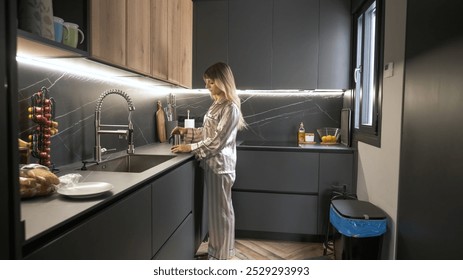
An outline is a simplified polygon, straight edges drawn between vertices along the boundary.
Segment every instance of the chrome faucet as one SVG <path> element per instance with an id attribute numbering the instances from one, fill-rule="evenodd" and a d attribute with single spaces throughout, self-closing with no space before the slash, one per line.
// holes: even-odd
<path id="1" fill-rule="evenodd" d="M 101 162 L 102 149 L 100 141 L 100 134 L 110 134 L 125 135 L 128 141 L 128 145 L 127 154 L 133 154 L 134 152 L 133 129 L 133 125 L 131 119 L 131 115 L 135 108 L 133 105 L 132 101 L 128 94 L 120 90 L 115 89 L 111 89 L 102 93 L 98 99 L 95 112 L 95 143 L 94 158 L 97 163 Z M 109 125 L 100 123 L 101 117 L 101 109 L 103 101 L 105 97 L 112 94 L 116 94 L 121 96 L 127 101 L 129 113 L 128 118 L 128 125 Z M 112 127 L 127 128 L 127 130 L 106 130 L 100 129 L 103 127 Z"/>

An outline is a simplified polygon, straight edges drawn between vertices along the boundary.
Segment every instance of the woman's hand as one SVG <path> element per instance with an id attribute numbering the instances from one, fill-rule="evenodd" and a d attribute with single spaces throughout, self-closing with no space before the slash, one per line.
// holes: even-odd
<path id="1" fill-rule="evenodd" d="M 171 147 L 171 152 L 176 153 L 187 153 L 191 152 L 191 145 L 187 144 L 182 144 L 180 145 L 175 145 Z"/>
<path id="2" fill-rule="evenodd" d="M 178 127 L 179 126 L 175 127 L 171 132 L 170 135 L 173 135 L 178 134 L 183 135 L 187 133 L 187 129 L 183 127 Z"/>

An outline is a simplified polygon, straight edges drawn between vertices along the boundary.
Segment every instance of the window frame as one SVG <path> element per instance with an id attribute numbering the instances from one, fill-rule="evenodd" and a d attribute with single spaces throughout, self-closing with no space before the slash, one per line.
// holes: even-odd
<path id="1" fill-rule="evenodd" d="M 353 93 L 352 91 L 353 104 L 352 104 L 354 112 L 352 119 L 353 136 L 353 140 L 362 142 L 379 147 L 381 146 L 381 128 L 382 106 L 382 86 L 383 80 L 382 78 L 384 42 L 384 1 L 382 0 L 366 0 L 353 15 L 353 35 L 352 72 L 352 83 Z M 372 125 L 361 125 L 362 115 L 362 98 L 360 93 L 360 100 L 358 100 L 356 92 L 357 83 L 355 81 L 356 70 L 357 66 L 358 32 L 358 20 L 363 14 L 363 18 L 365 18 L 365 13 L 375 1 L 376 1 L 375 46 L 375 54 L 374 69 L 376 72 L 373 79 L 374 95 L 372 121 Z M 362 25 L 362 53 L 363 53 L 365 34 L 365 24 Z M 359 112 L 359 128 L 356 127 L 356 113 Z M 365 57 L 362 55 L 362 61 Z M 356 107 L 360 104 L 360 108 Z"/>

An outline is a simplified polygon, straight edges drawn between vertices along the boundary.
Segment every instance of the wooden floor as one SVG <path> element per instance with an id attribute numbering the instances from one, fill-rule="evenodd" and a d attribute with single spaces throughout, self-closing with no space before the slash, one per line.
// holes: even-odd
<path id="1" fill-rule="evenodd" d="M 317 259 L 332 259 L 331 256 L 323 256 L 323 244 L 321 243 L 300 242 L 286 241 L 280 241 L 248 239 L 236 239 L 235 242 L 236 255 L 231 259 L 236 260 L 294 260 Z M 203 242 L 198 250 L 197 255 L 203 255 L 207 254 L 207 242 Z"/>

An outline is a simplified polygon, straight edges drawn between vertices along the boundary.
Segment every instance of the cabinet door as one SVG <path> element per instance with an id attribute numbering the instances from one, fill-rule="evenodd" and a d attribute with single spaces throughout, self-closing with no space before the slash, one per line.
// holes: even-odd
<path id="1" fill-rule="evenodd" d="M 0 143 L 2 143 L 0 150 L 3 155 L 0 160 L 0 168 L 5 172 L 2 181 L 0 189 L 0 259 L 4 260 L 13 259 L 17 259 L 21 257 L 21 246 L 24 241 L 24 233 L 22 229 L 21 220 L 19 189 L 19 171 L 17 167 L 19 164 L 19 153 L 12 151 L 17 151 L 17 144 L 16 135 L 19 130 L 18 103 L 17 97 L 18 93 L 18 73 L 16 59 L 16 39 L 17 17 L 15 13 L 17 4 L 10 1 L 2 1 L 0 5 L 0 32 L 2 40 L 0 40 L 0 76 L 3 86 L 0 87 L 0 110 L 1 114 L 0 125 L 0 130 L 5 132 L 0 135 Z M 12 132 L 14 133 L 6 133 L 6 131 Z"/>
<path id="2" fill-rule="evenodd" d="M 91 44 L 90 52 L 93 57 L 97 58 L 109 63 L 121 66 L 126 66 L 126 0 L 91 0 Z"/>
<path id="3" fill-rule="evenodd" d="M 150 0 L 130 0 L 127 6 L 127 67 L 138 72 L 150 75 L 151 71 L 151 67 L 150 30 L 150 18 L 151 7 Z"/>
<path id="4" fill-rule="evenodd" d="M 154 77 L 168 81 L 175 84 L 190 88 L 192 83 L 192 66 L 193 14 L 193 4 L 191 0 L 155 0 L 152 2 L 151 13 L 152 17 L 151 21 L 152 67 L 151 72 Z"/>
<path id="5" fill-rule="evenodd" d="M 316 195 L 301 195 L 285 194 L 245 192 L 233 191 L 233 203 L 235 212 L 236 226 L 236 230 L 256 231 L 282 233 L 303 234 L 317 234 L 317 208 L 318 204 Z"/>
<path id="6" fill-rule="evenodd" d="M 265 0 L 255 0 L 251 1 L 245 0 L 234 0 L 229 2 L 229 44 L 228 48 L 229 58 L 229 63 L 234 73 L 237 88 L 242 89 L 271 89 L 271 71 L 272 67 L 271 63 L 272 51 L 272 23 L 273 1 Z"/>
<path id="7" fill-rule="evenodd" d="M 346 0 L 324 0 L 320 2 L 320 43 L 318 71 L 319 72 L 318 83 L 318 88 L 323 89 L 346 89 L 350 88 L 350 66 L 351 34 L 351 24 L 350 1 Z"/>
<path id="8" fill-rule="evenodd" d="M 26 257 L 28 259 L 84 259 L 150 259 L 152 255 L 150 250 L 151 242 L 151 187 L 146 187 L 119 202 L 109 207 L 70 231 Z"/>
<path id="9" fill-rule="evenodd" d="M 272 151 L 249 151 L 239 150 L 237 156 L 236 179 L 233 189 L 236 190 L 261 191 L 267 191 L 285 193 L 293 193 L 318 194 L 318 169 L 319 153 L 306 153 L 294 152 Z"/>
<path id="10" fill-rule="evenodd" d="M 216 0 L 212 1 L 194 1 L 194 50 L 193 73 L 193 88 L 204 88 L 203 73 L 210 65 L 220 61 L 228 63 L 228 0 Z"/>
<path id="11" fill-rule="evenodd" d="M 319 37 L 319 0 L 274 0 L 274 7 L 273 32 L 273 42 L 272 85 L 272 89 L 313 89 L 317 88 L 318 69 Z"/>
<path id="12" fill-rule="evenodd" d="M 320 156 L 320 174 L 319 197 L 319 234 L 324 234 L 328 223 L 328 216 L 330 200 L 333 188 L 333 187 L 345 185 L 347 186 L 347 190 L 350 194 L 354 191 L 353 182 L 353 176 L 354 172 L 353 168 L 354 164 L 354 159 L 353 154 L 342 154 L 322 153 Z"/>
<path id="13" fill-rule="evenodd" d="M 168 80 L 173 83 L 190 88 L 192 83 L 192 56 L 193 24 L 193 4 L 191 0 L 169 0 L 168 5 Z"/>
<path id="14" fill-rule="evenodd" d="M 152 257 L 161 248 L 183 221 L 192 211 L 193 207 L 194 171 L 194 166 L 193 162 L 189 162 L 154 181 L 152 185 Z M 191 245 L 194 245 L 193 240 Z"/>
<path id="15" fill-rule="evenodd" d="M 153 259 L 158 260 L 189 260 L 193 259 L 196 251 L 194 239 L 194 222 L 193 215 L 191 214 L 187 216 L 187 217 L 154 257 Z"/>
<path id="16" fill-rule="evenodd" d="M 151 53 L 152 57 L 151 70 L 152 76 L 160 79 L 167 80 L 168 76 L 168 31 L 167 27 L 168 23 L 168 16 L 167 12 L 168 0 L 152 0 L 151 5 Z"/>

